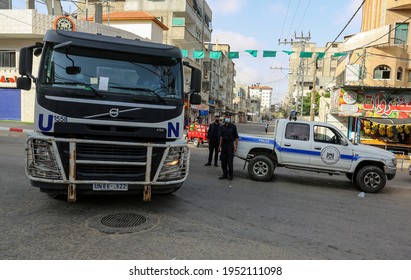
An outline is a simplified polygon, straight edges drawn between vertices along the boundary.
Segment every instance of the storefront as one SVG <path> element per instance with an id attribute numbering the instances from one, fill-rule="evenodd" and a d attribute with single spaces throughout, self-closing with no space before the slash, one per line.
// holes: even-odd
<path id="1" fill-rule="evenodd" d="M 348 116 L 348 137 L 358 143 L 377 146 L 392 151 L 402 157 L 407 158 L 411 151 L 411 89 L 399 88 L 371 87 L 348 87 L 350 86 L 334 90 L 331 100 L 330 109 L 331 113 L 340 116 Z"/>

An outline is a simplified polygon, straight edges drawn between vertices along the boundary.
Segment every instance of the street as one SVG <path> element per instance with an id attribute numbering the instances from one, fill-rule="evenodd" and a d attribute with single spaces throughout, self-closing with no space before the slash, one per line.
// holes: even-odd
<path id="1" fill-rule="evenodd" d="M 386 187 L 381 193 L 358 196 L 360 192 L 343 176 L 335 176 L 278 168 L 272 180 L 266 183 L 250 181 L 240 159 L 235 159 L 234 181 L 218 180 L 222 173 L 221 168 L 204 166 L 208 153 L 207 146 L 194 147 L 190 143 L 191 157 L 190 176 L 181 189 L 173 194 L 152 196 L 152 202 L 142 202 L 142 196 L 80 196 L 77 202 L 72 204 L 65 201 L 51 198 L 30 185 L 24 173 L 24 133 L 0 133 L 0 210 L 2 218 L 0 222 L 0 258 L 4 260 L 84 259 L 212 259 L 338 259 L 346 260 L 369 259 L 411 259 L 411 177 L 408 173 L 406 163 L 403 170 L 398 169 L 396 178 L 388 182 Z M 102 218 L 115 213 L 132 213 L 145 217 L 145 222 L 128 230 L 111 230 L 101 224 Z M 263 124 L 238 124 L 239 132 L 264 133 Z"/>

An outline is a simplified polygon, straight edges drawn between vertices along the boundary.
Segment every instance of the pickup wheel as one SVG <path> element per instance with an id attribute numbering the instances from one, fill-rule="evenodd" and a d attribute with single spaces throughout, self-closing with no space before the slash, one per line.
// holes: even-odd
<path id="1" fill-rule="evenodd" d="M 270 180 L 273 175 L 274 169 L 274 164 L 272 160 L 268 157 L 263 155 L 258 155 L 260 156 L 256 156 L 250 160 L 248 167 L 248 172 L 251 179 L 257 181 L 266 181 Z"/>
<path id="2" fill-rule="evenodd" d="M 356 183 L 362 191 L 369 193 L 377 193 L 381 191 L 385 186 L 386 182 L 386 176 L 383 171 L 379 168 L 375 166 L 366 166 L 359 170 L 359 171 L 356 176 Z"/>

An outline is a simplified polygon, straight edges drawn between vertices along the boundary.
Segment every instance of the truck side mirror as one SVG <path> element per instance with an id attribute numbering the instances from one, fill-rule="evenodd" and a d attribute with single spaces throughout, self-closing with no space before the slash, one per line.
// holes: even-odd
<path id="1" fill-rule="evenodd" d="M 201 104 L 201 95 L 199 94 L 193 93 L 191 94 L 190 95 L 190 104 L 197 105 Z"/>
<path id="2" fill-rule="evenodd" d="M 32 64 L 33 58 L 32 60 L 33 54 L 33 49 L 31 48 L 25 47 L 20 49 L 19 58 L 19 74 L 27 76 L 32 77 Z"/>
<path id="3" fill-rule="evenodd" d="M 340 144 L 344 146 L 348 146 L 348 142 L 347 139 L 343 138 L 340 139 Z"/>
<path id="4" fill-rule="evenodd" d="M 201 91 L 201 70 L 194 68 L 192 68 L 191 77 L 191 82 L 190 89 L 191 87 L 191 92 L 195 92 L 197 93 Z"/>
<path id="5" fill-rule="evenodd" d="M 17 88 L 17 89 L 30 90 L 31 88 L 31 78 L 27 77 L 18 77 L 16 82 Z"/>

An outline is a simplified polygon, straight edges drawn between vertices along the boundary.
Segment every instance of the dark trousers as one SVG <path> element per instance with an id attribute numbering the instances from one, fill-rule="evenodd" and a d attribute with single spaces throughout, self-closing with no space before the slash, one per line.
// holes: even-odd
<path id="1" fill-rule="evenodd" d="M 234 149 L 234 145 L 233 141 L 228 143 L 224 143 L 222 144 L 221 155 L 221 163 L 223 174 L 223 176 L 229 177 L 233 177 L 233 169 Z"/>
<path id="2" fill-rule="evenodd" d="M 209 153 L 208 162 L 206 162 L 211 164 L 213 156 L 214 153 L 214 164 L 217 164 L 218 162 L 218 147 L 219 145 L 218 140 L 210 140 L 208 144 L 209 144 Z"/>

